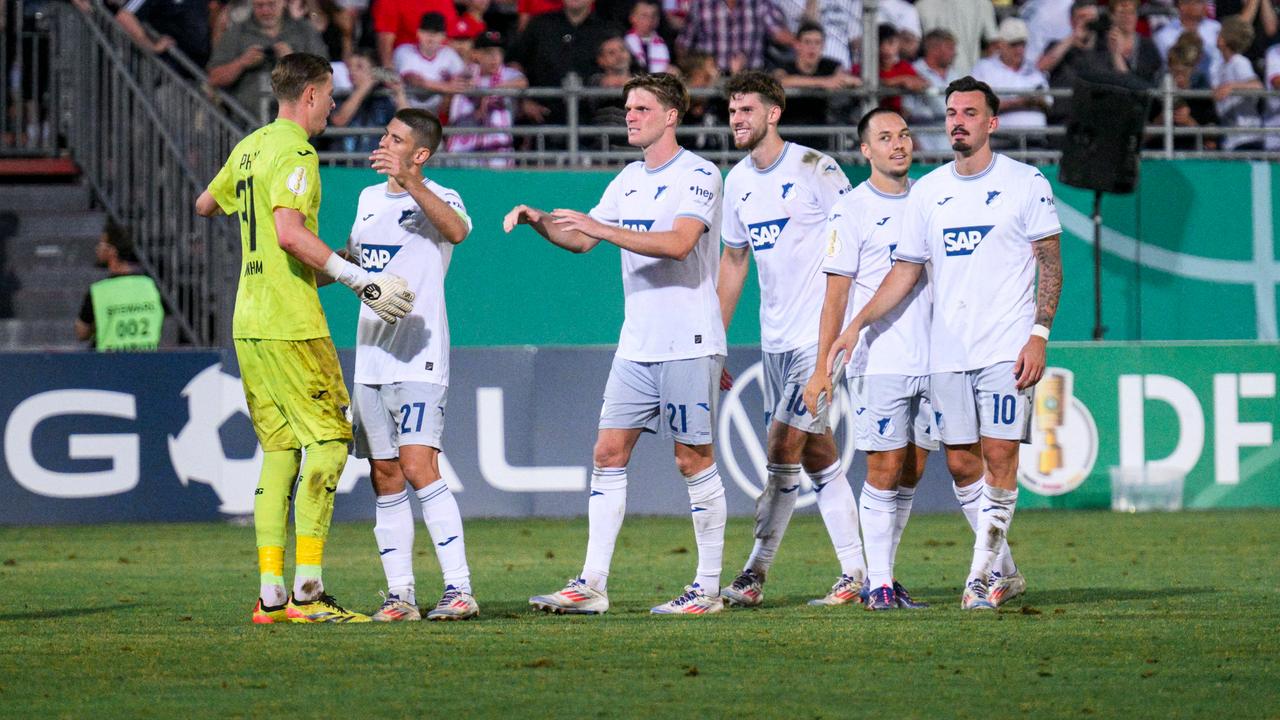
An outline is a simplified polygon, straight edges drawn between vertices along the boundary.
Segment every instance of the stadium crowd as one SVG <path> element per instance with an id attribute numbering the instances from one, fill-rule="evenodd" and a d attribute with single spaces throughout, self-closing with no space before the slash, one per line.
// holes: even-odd
<path id="1" fill-rule="evenodd" d="M 183 0 L 130 0 L 116 8 L 116 19 L 141 44 L 160 54 L 175 46 L 207 70 L 212 85 L 225 89 L 256 116 L 268 113 L 266 80 L 276 59 L 295 50 L 323 54 L 333 62 L 340 105 L 334 125 L 380 128 L 399 107 L 421 107 L 438 112 L 448 126 L 492 127 L 565 123 L 565 104 L 554 100 L 468 94 L 480 88 L 562 87 L 572 72 L 587 87 L 620 87 L 637 72 L 676 71 L 694 88 L 715 86 L 722 76 L 747 68 L 773 72 L 786 87 L 834 90 L 862 86 L 862 0 L 510 0 L 214 0 L 207 5 Z M 1235 95 L 1242 89 L 1280 89 L 1280 14 L 1275 0 L 879 0 L 878 11 L 879 85 L 903 94 L 883 99 L 884 106 L 903 111 L 914 125 L 940 122 L 942 109 L 938 89 L 969 72 L 1000 90 L 1069 89 L 1081 73 L 1110 72 L 1156 88 L 1167 74 L 1178 89 L 1213 90 L 1213 97 L 1179 100 L 1173 107 L 1174 125 L 1254 127 L 1280 125 L 1280 101 Z M 1002 126 L 1029 128 L 1061 123 L 1067 116 L 1070 99 L 1023 95 L 1003 98 Z M 848 123 L 859 109 L 839 100 L 810 95 L 789 108 L 789 125 Z M 450 151 L 510 149 L 514 141 L 509 134 L 451 136 Z M 1236 133 L 1205 144 L 1240 150 L 1280 149 L 1280 137 Z M 606 124 L 620 111 L 617 101 L 587 102 L 581 122 Z M 693 124 L 721 124 L 726 118 L 723 102 L 701 102 L 692 113 Z M 370 141 L 347 136 L 328 149 L 368 150 Z M 923 137 L 922 149 L 945 149 L 940 138 Z M 1196 137 L 1179 136 L 1179 146 L 1195 146 Z M 824 137 L 803 139 L 824 148 Z M 1163 108 L 1157 107 L 1151 120 L 1162 121 Z"/>

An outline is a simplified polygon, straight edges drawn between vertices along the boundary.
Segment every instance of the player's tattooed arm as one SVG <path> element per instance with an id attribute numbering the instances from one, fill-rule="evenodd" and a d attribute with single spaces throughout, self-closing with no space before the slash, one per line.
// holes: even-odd
<path id="1" fill-rule="evenodd" d="M 1035 323 L 1050 329 L 1057 313 L 1062 285 L 1062 269 L 1060 253 L 1060 235 L 1056 234 L 1033 243 L 1033 252 L 1036 260 L 1038 271 L 1037 296 Z"/>

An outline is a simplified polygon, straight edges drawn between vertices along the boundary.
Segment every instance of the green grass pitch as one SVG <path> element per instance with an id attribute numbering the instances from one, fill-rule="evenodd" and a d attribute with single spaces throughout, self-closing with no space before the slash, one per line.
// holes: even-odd
<path id="1" fill-rule="evenodd" d="M 856 608 L 811 608 L 804 602 L 823 593 L 837 575 L 832 550 L 815 515 L 796 517 L 766 588 L 766 608 L 690 618 L 650 617 L 647 608 L 671 597 L 692 577 L 696 554 L 688 519 L 630 518 L 622 530 L 611 585 L 612 610 L 604 617 L 553 617 L 530 612 L 526 597 L 556 589 L 581 567 L 586 520 L 474 520 L 467 523 L 468 552 L 482 617 L 467 623 L 319 626 L 252 626 L 248 621 L 257 586 L 252 530 L 218 523 L 0 529 L 0 717 L 274 717 L 758 717 L 809 718 L 1280 717 L 1280 512 L 1226 511 L 1157 515 L 1021 512 L 1013 524 L 1014 553 L 1030 583 L 1029 594 L 997 615 L 962 613 L 957 606 L 973 537 L 960 515 L 915 516 L 901 547 L 898 575 L 932 610 L 875 614 Z M 350 608 L 373 611 L 382 580 L 370 524 L 341 524 L 331 534 L 326 584 Z M 424 529 L 418 528 L 419 602 L 435 602 L 439 575 Z M 726 580 L 750 547 L 750 519 L 729 519 Z"/>

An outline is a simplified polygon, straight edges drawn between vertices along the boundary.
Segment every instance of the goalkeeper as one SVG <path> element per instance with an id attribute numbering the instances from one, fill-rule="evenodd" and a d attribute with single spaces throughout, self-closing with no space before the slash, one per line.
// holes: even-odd
<path id="1" fill-rule="evenodd" d="M 331 69 L 327 59 L 298 52 L 281 58 L 271 74 L 272 90 L 279 104 L 278 119 L 243 138 L 196 204 L 196 213 L 209 218 L 219 211 L 239 216 L 243 259 L 233 321 L 233 337 L 250 415 L 264 455 L 254 510 L 261 587 L 252 622 L 364 622 L 369 617 L 344 610 L 325 590 L 321 569 L 337 483 L 346 462 L 351 430 L 347 414 L 350 401 L 316 290 L 315 272 L 320 270 L 351 288 L 385 321 L 392 323 L 412 309 L 413 296 L 400 279 L 384 274 L 376 278 L 333 253 L 317 235 L 320 194 L 318 159 L 308 139 L 323 131 L 333 106 Z M 286 595 L 283 572 L 289 503 L 295 480 L 296 564 L 292 597 Z"/>

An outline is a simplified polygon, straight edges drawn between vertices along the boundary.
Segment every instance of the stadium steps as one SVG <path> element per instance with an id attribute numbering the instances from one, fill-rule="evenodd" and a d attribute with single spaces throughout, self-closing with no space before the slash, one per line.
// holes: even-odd
<path id="1" fill-rule="evenodd" d="M 95 246 L 105 221 L 105 214 L 91 209 L 90 191 L 84 183 L 38 184 L 34 183 L 0 184 L 0 351 L 40 349 L 45 350 L 80 349 L 85 346 L 74 338 L 74 323 L 88 286 L 106 274 L 95 266 Z"/>

